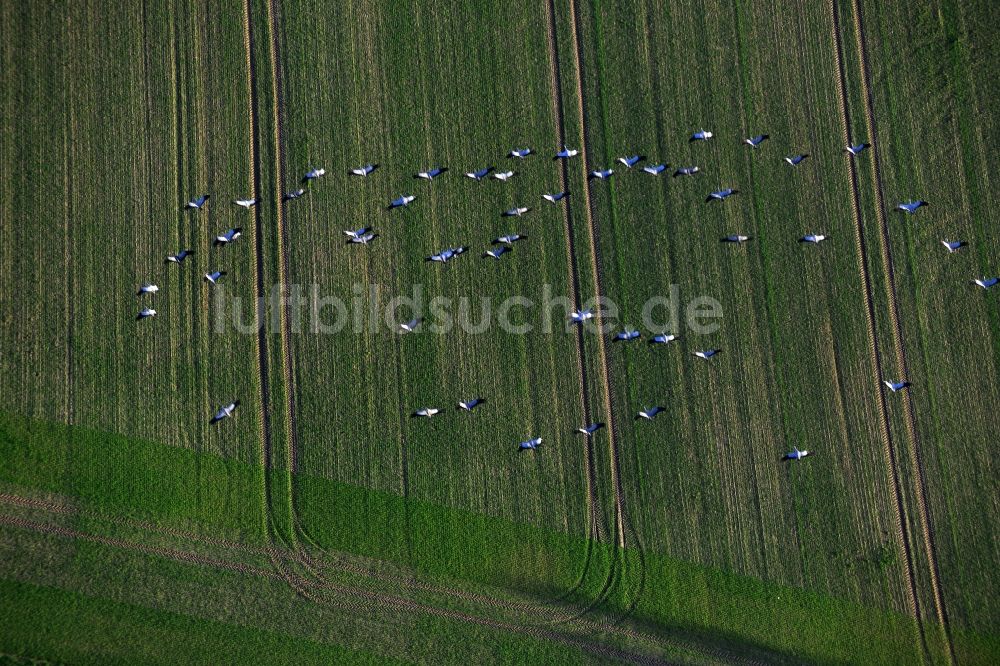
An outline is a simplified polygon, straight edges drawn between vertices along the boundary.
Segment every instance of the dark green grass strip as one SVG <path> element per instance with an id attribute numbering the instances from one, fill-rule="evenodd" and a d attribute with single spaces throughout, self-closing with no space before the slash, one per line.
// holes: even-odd
<path id="1" fill-rule="evenodd" d="M 260 483 L 261 471 L 251 466 L 227 462 L 214 456 L 75 428 L 71 439 L 67 427 L 0 415 L 0 446 L 5 452 L 0 467 L 0 483 L 77 497 L 91 510 L 186 526 L 196 522 L 212 534 L 261 541 L 259 516 L 247 515 L 232 502 L 233 497 L 251 496 Z M 810 591 L 775 584 L 661 556 L 646 556 L 647 589 L 631 618 L 646 633 L 685 638 L 732 650 L 751 646 L 804 659 L 874 663 L 903 662 L 914 659 L 911 619 L 896 613 L 869 608 Z M 422 528 L 413 545 L 415 570 L 423 574 L 517 590 L 544 599 L 573 584 L 586 543 L 575 537 L 316 478 L 297 477 L 302 511 L 314 524 L 314 535 L 325 547 L 397 562 L 405 559 L 401 503 L 408 503 L 412 520 Z M 955 641 L 963 645 L 963 654 L 989 655 L 1000 643 L 997 635 L 956 634 Z M 66 448 L 74 449 L 72 474 L 46 463 L 61 459 Z M 612 598 L 607 603 L 629 607 L 630 600 Z"/>

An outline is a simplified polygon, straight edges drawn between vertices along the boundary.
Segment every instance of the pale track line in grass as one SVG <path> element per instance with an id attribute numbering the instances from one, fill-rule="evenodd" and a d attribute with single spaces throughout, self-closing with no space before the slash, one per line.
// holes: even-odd
<path id="1" fill-rule="evenodd" d="M 282 579 L 284 578 L 277 572 L 236 562 L 207 557 L 171 548 L 151 546 L 128 540 L 91 534 L 74 529 L 37 522 L 13 516 L 0 514 L 0 524 L 25 529 L 44 534 L 50 534 L 72 539 L 80 539 L 92 542 L 170 559 L 239 572 L 262 577 Z"/>
<path id="2" fill-rule="evenodd" d="M 352 610 L 376 612 L 387 607 L 403 612 L 416 612 L 521 634 L 556 642 L 603 656 L 631 662 L 657 664 L 666 662 L 659 658 L 577 638 L 569 634 L 478 616 L 465 612 L 436 607 L 387 593 L 328 582 L 319 583 L 296 577 L 284 571 L 275 571 L 241 563 L 208 557 L 173 548 L 151 546 L 130 540 L 91 534 L 78 530 L 0 514 L 0 524 L 69 539 L 85 541 L 182 562 L 292 583 L 298 593 L 312 600 L 317 599 L 311 590 L 322 590 L 337 593 L 336 601 L 325 600 L 327 604 Z M 342 597 L 351 597 L 357 600 L 349 603 Z"/>
<path id="3" fill-rule="evenodd" d="M 860 0 L 851 0 L 860 68 L 860 79 L 864 104 L 864 116 L 872 153 L 872 177 L 876 203 L 876 214 L 879 225 L 881 258 L 885 272 L 885 289 L 887 294 L 893 339 L 896 354 L 897 374 L 905 380 L 908 376 L 908 369 L 902 329 L 899 319 L 894 270 L 883 193 L 880 163 L 880 148 L 874 116 L 874 102 L 870 86 L 870 78 L 861 4 Z M 946 655 L 950 664 L 955 662 L 955 655 L 950 633 L 947 613 L 940 587 L 933 533 L 927 506 L 927 493 L 920 453 L 918 437 L 911 397 L 908 390 L 903 392 L 902 398 L 911 460 L 911 469 L 916 485 L 916 497 L 923 544 L 928 565 L 936 615 L 947 650 Z"/>
<path id="4" fill-rule="evenodd" d="M 206 566 L 216 566 L 229 570 L 287 581 L 290 574 L 299 586 L 320 591 L 345 589 L 373 597 L 388 593 L 351 587 L 345 588 L 335 583 L 305 579 L 283 571 L 274 571 L 177 549 L 150 545 L 119 538 L 99 535 L 0 513 L 0 523 L 31 530 L 91 541 Z M 50 501 L 0 492 L 0 503 L 62 515 L 77 516 L 129 528 L 251 554 L 285 558 L 301 563 L 301 553 L 295 551 L 260 547 L 160 525 L 137 519 L 100 513 Z M 384 573 L 342 559 L 322 565 L 343 572 L 357 574 L 369 579 L 398 584 L 404 587 L 452 597 L 516 613 L 540 614 L 551 613 L 552 609 L 544 604 L 501 599 L 484 594 L 421 582 Z M 617 625 L 571 617 L 567 624 L 589 632 L 603 632 L 655 644 L 662 644 L 717 658 L 727 662 L 756 663 L 750 659 L 716 648 L 706 647 L 683 640 L 667 639 Z M 545 631 L 521 621 L 496 620 L 514 626 Z M 310 593 L 302 595 L 315 602 L 329 603 Z M 470 615 L 481 620 L 492 621 L 496 619 Z M 406 601 L 410 603 L 425 605 L 421 602 Z"/>
<path id="5" fill-rule="evenodd" d="M 903 566 L 907 582 L 907 596 L 910 613 L 916 620 L 922 652 L 925 659 L 929 656 L 917 592 L 917 585 L 913 571 L 913 556 L 907 524 L 907 512 L 902 498 L 901 485 L 886 403 L 885 392 L 880 388 L 883 375 L 872 298 L 872 285 L 867 263 L 867 255 L 861 214 L 857 168 L 853 159 L 848 159 L 852 210 L 852 216 L 855 233 L 856 248 L 862 280 L 866 320 L 868 331 L 872 366 L 875 371 L 875 382 L 879 385 L 877 399 L 884 453 L 890 478 L 890 488 L 894 506 L 897 537 L 904 554 Z M 843 48 L 837 0 L 829 0 L 828 5 L 832 20 L 833 43 L 837 77 L 838 104 L 842 121 L 843 138 L 846 146 L 852 143 L 849 114 L 845 87 L 846 77 L 843 59 Z"/>

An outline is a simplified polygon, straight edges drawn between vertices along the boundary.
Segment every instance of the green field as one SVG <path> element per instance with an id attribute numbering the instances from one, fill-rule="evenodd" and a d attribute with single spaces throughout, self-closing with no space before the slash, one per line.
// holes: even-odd
<path id="1" fill-rule="evenodd" d="M 993 178 L 997 127 L 986 97 L 998 65 L 987 3 L 759 2 L 668 3 L 547 0 L 531 3 L 173 1 L 122 6 L 9 4 L 0 9 L 0 318 L 0 447 L 0 662 L 121 663 L 371 662 L 992 663 L 1000 653 L 995 504 L 1000 491 L 991 461 L 1000 348 L 996 295 L 968 283 L 997 272 Z M 641 315 L 649 299 L 674 294 L 683 307 L 704 296 L 721 304 L 717 330 L 701 334 L 681 322 L 678 343 L 652 347 Z M 644 339 L 630 344 L 564 326 L 566 307 L 554 307 L 550 332 L 539 304 L 547 294 L 579 306 L 599 295 L 617 304 L 619 326 L 641 327 Z M 308 302 L 258 300 L 281 283 L 288 293 L 340 298 L 365 316 L 360 330 L 317 331 Z M 534 328 L 527 335 L 500 330 L 496 306 L 514 296 L 536 302 L 511 317 Z M 481 329 L 433 333 L 435 296 Z M 516 231 L 529 236 L 499 261 L 478 257 L 496 236 Z M 634 152 L 670 166 L 657 178 L 615 161 Z M 518 172 L 509 182 L 473 182 L 461 174 L 487 165 Z M 313 166 L 328 171 L 293 202 L 281 200 Z M 365 226 L 380 234 L 370 246 L 349 245 L 341 231 Z M 461 244 L 470 251 L 444 266 L 423 261 L 435 251 Z M 896 203 L 921 197 L 931 204 L 911 217 L 891 212 Z M 227 248 L 212 248 L 213 236 L 238 225 L 245 235 Z M 238 398 L 237 417 L 211 427 L 212 412 Z M 707 192 L 727 186 L 741 191 L 726 202 L 704 203 Z M 796 463 L 778 462 L 794 445 L 817 455 Z M 425 316 L 417 333 L 398 335 L 395 322 Z M 418 196 L 407 209 L 385 211 L 387 202 L 404 193 Z M 853 159 L 842 151 L 846 139 L 875 145 Z M 432 183 L 412 178 L 433 165 L 451 169 Z M 180 267 L 162 260 L 185 246 L 196 255 Z M 667 408 L 653 423 L 633 418 L 654 403 Z M 213 196 L 200 212 L 180 208 L 203 191 Z M 587 439 L 573 430 L 595 420 L 609 426 Z M 581 152 L 563 164 L 550 158 L 563 143 Z M 472 396 L 487 400 L 470 415 L 453 408 Z M 518 441 L 543 436 L 540 450 L 518 454 Z M 200 277 L 214 268 L 228 273 L 212 290 Z M 366 179 L 346 172 L 371 161 L 381 167 Z M 795 242 L 806 232 L 830 236 L 818 247 Z M 882 379 L 912 381 L 903 393 L 886 392 Z M 134 314 L 150 300 L 158 317 L 137 323 Z M 539 152 L 523 161 L 504 157 L 521 145 Z M 134 296 L 144 281 L 162 288 L 152 299 Z M 588 180 L 590 169 L 615 168 L 610 181 Z M 674 167 L 699 165 L 695 177 L 670 178 Z M 524 218 L 500 217 L 514 204 L 533 207 Z M 539 195 L 565 189 L 572 195 L 553 206 Z M 409 418 L 426 405 L 443 408 L 434 419 Z M 424 311 L 391 305 L 416 293 Z M 687 141 L 702 126 L 716 134 L 708 143 Z M 762 132 L 771 138 L 754 150 L 741 140 Z M 229 203 L 252 195 L 259 203 L 249 212 Z M 753 238 L 740 246 L 718 242 L 736 232 Z M 971 243 L 949 255 L 941 239 Z M 722 348 L 709 362 L 691 352 Z M 808 152 L 798 168 L 782 158 Z"/>

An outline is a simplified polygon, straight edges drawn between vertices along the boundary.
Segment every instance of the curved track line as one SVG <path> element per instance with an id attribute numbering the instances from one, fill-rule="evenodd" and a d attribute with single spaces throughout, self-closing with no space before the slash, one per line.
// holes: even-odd
<path id="1" fill-rule="evenodd" d="M 337 593 L 337 600 L 328 604 L 354 611 L 365 610 L 376 612 L 387 607 L 402 612 L 416 612 L 521 634 L 559 643 L 604 657 L 642 664 L 658 664 L 666 662 L 659 658 L 577 638 L 568 634 L 482 617 L 459 611 L 434 607 L 399 596 L 329 582 L 316 584 L 304 579 L 293 579 L 297 588 L 313 588 Z M 129 540 L 91 534 L 70 528 L 46 524 L 6 515 L 0 515 L 0 524 L 70 539 L 77 539 L 192 564 L 236 572 L 252 576 L 281 580 L 290 582 L 286 571 L 277 572 L 249 565 L 204 556 L 172 548 L 150 546 Z M 356 602 L 345 601 L 343 597 L 352 597 Z M 305 592 L 306 598 L 313 598 L 312 592 Z"/>
<path id="2" fill-rule="evenodd" d="M 883 449 L 890 478 L 890 490 L 895 510 L 894 514 L 897 537 L 904 554 L 903 566 L 907 582 L 907 599 L 911 614 L 916 620 L 924 658 L 928 658 L 928 648 L 921 616 L 916 580 L 913 571 L 913 555 L 907 523 L 907 513 L 902 497 L 901 484 L 888 413 L 885 394 L 881 387 L 883 375 L 872 297 L 872 285 L 867 263 L 867 252 L 862 223 L 857 170 L 854 160 L 849 158 L 848 162 L 852 207 L 852 216 L 855 233 L 856 248 L 863 285 L 864 306 L 870 346 L 870 355 L 876 383 L 879 387 L 877 401 Z M 829 0 L 828 5 L 832 20 L 834 53 L 838 76 L 837 81 L 838 103 L 841 117 L 844 143 L 849 146 L 852 142 L 846 92 L 846 77 L 843 59 L 843 48 L 837 0 Z"/>
<path id="3" fill-rule="evenodd" d="M 214 558 L 174 548 L 151 546 L 126 539 L 97 535 L 57 525 L 52 525 L 14 516 L 0 514 L 0 524 L 73 538 L 79 538 L 103 544 L 206 566 L 216 567 L 288 582 L 286 574 L 224 559 Z M 111 516 L 41 500 L 0 493 L 0 502 L 62 515 L 81 516 L 131 528 L 253 554 L 296 559 L 297 553 L 253 546 L 158 525 L 121 516 Z M 486 595 L 403 579 L 373 571 L 361 566 L 340 562 L 326 565 L 339 571 L 359 574 L 370 579 L 398 583 L 403 587 L 441 594 L 513 612 L 536 614 L 550 609 L 533 603 L 502 600 Z M 758 663 L 753 660 L 724 650 L 676 639 L 666 640 L 661 637 L 614 625 L 581 619 L 570 621 L 570 625 L 593 634 L 602 632 L 645 642 L 651 645 L 661 645 L 685 650 L 731 663 Z M 400 598 L 393 594 L 295 577 L 294 581 L 298 587 L 320 590 L 335 590 L 356 596 Z M 542 627 L 533 626 L 521 621 L 498 620 L 468 613 L 463 613 L 478 620 L 503 622 L 508 625 L 545 631 Z M 443 609 L 406 599 L 408 603 L 418 604 L 426 611 Z M 313 601 L 322 601 L 310 592 L 299 593 Z M 635 655 L 622 657 L 634 661 Z M 336 602 L 326 605 L 345 606 Z"/>
<path id="4" fill-rule="evenodd" d="M 874 117 L 874 103 L 871 90 L 861 4 L 859 0 L 852 0 L 856 42 L 860 64 L 866 128 L 872 147 L 872 176 L 881 241 L 881 257 L 885 271 L 885 283 L 896 355 L 897 374 L 905 379 L 909 376 L 902 329 L 899 319 L 894 273 L 880 168 L 880 149 Z M 916 485 L 916 498 L 924 549 L 928 564 L 935 611 L 946 647 L 949 663 L 954 663 L 955 655 L 950 633 L 947 614 L 939 581 L 939 572 L 927 504 L 927 494 L 911 397 L 908 391 L 904 391 L 902 396 L 911 461 L 911 469 Z"/>
<path id="5" fill-rule="evenodd" d="M 321 571 L 322 565 L 318 564 L 307 551 L 299 546 L 297 537 L 301 536 L 308 544 L 326 554 L 325 550 L 312 540 L 302 527 L 295 509 L 294 488 L 290 478 L 289 485 L 293 532 L 293 550 L 290 559 L 303 566 L 316 581 L 310 581 L 284 569 L 282 559 L 272 559 L 280 574 L 299 594 L 318 604 L 336 604 L 340 601 L 316 596 L 311 590 L 339 589 Z M 277 5 L 275 0 L 266 3 L 269 34 L 271 38 L 270 53 L 273 99 L 275 157 L 278 170 L 275 195 L 280 200 L 280 188 L 284 174 L 283 134 L 280 104 L 282 99 L 276 26 Z M 624 539 L 624 525 L 616 436 L 611 414 L 610 386 L 608 382 L 608 365 L 602 336 L 599 345 L 604 373 L 603 380 L 608 426 L 611 435 L 612 479 L 615 491 L 618 552 L 615 559 L 623 559 Z M 282 299 L 280 309 L 282 320 L 281 339 L 286 387 L 288 393 L 286 406 L 289 432 L 288 463 L 289 476 L 294 472 L 297 435 L 294 429 L 294 376 L 289 342 L 290 330 L 286 300 Z M 253 136 L 259 141 L 258 105 L 256 91 L 252 84 L 257 72 L 252 53 L 253 44 L 250 23 L 250 4 L 252 0 L 246 0 L 248 70 L 252 94 L 252 118 Z M 395 579 L 394 582 L 429 591 L 448 593 L 512 611 L 516 606 L 510 602 L 429 585 L 414 581 L 408 582 Z M 548 617 L 553 623 L 572 622 L 605 598 L 615 578 L 616 571 L 612 570 L 601 593 L 595 603 L 568 616 L 543 606 L 532 607 L 532 611 Z M 582 620 L 590 630 L 609 631 L 640 640 L 659 642 L 663 640 L 613 624 Z M 280 281 L 283 285 L 288 272 L 287 245 L 287 231 L 279 203 L 278 212 Z M 599 284 L 599 268 L 596 255 L 595 230 L 592 217 L 588 183 L 586 187 L 587 214 L 589 224 L 592 264 L 595 280 L 595 286 Z M 735 655 L 681 641 L 670 640 L 667 644 L 733 661 Z M 272 543 L 267 552 L 275 555 L 271 491 L 265 487 L 267 506 L 268 533 Z M 259 225 L 257 231 L 258 294 L 263 294 L 261 278 L 263 265 Z M 265 470 L 270 468 L 271 452 L 271 431 L 268 419 L 265 439 L 264 456 L 268 463 Z M 262 386 L 266 384 L 267 374 L 266 344 L 261 347 L 262 373 Z M 254 162 L 254 193 L 260 192 L 260 166 L 256 157 Z M 616 654 L 612 648 L 599 647 L 609 655 L 634 661 L 637 656 L 624 653 Z M 578 72 L 580 59 L 574 8 L 573 29 Z M 583 126 L 582 79 L 578 79 L 578 92 L 580 96 L 581 132 Z M 583 372 L 582 332 L 579 333 L 581 382 L 585 380 Z M 552 633 L 529 625 L 520 625 L 525 633 L 537 632 Z M 588 484 L 592 497 L 593 465 L 591 460 Z M 467 621 L 481 624 L 489 621 L 469 615 Z M 574 288 L 578 299 L 578 272 L 573 275 Z M 255 224 L 260 225 L 260 217 L 255 206 Z M 565 164 L 562 175 L 565 187 L 567 175 Z M 585 161 L 586 152 L 585 145 L 581 147 L 581 155 Z M 432 609 L 437 613 L 448 612 L 441 609 Z M 355 572 L 371 574 L 358 568 Z M 459 614 L 454 619 L 462 619 L 465 615 Z M 586 388 L 581 384 L 581 396 Z M 601 291 L 596 288 L 598 299 Z M 554 30 L 554 14 L 551 24 Z M 600 524 L 595 520 L 595 529 Z M 596 512 L 596 503 L 592 510 Z"/>

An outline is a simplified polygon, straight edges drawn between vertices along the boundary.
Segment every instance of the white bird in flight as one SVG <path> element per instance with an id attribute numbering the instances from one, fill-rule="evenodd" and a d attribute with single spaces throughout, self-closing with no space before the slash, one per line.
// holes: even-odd
<path id="1" fill-rule="evenodd" d="M 542 442 L 542 437 L 531 439 L 526 441 L 522 441 L 519 445 L 519 452 L 526 450 L 532 450 L 537 449 Z"/>
<path id="2" fill-rule="evenodd" d="M 689 139 L 689 143 L 697 141 L 706 141 L 713 137 L 713 133 L 704 129 L 700 129 L 700 130 L 692 134 Z"/>
<path id="3" fill-rule="evenodd" d="M 372 230 L 368 227 L 363 227 L 355 230 L 347 230 L 343 231 L 344 235 L 350 238 L 358 238 L 366 234 Z"/>
<path id="4" fill-rule="evenodd" d="M 234 200 L 233 203 L 244 208 L 248 210 L 255 205 L 256 201 L 254 197 L 250 199 Z"/>
<path id="5" fill-rule="evenodd" d="M 849 145 L 845 148 L 845 152 L 847 152 L 852 155 L 857 155 L 872 145 L 869 143 L 861 143 L 859 144 Z"/>
<path id="6" fill-rule="evenodd" d="M 142 309 L 138 314 L 136 318 L 138 320 L 154 317 L 157 313 L 155 309 L 149 308 L 148 307 Z"/>
<path id="7" fill-rule="evenodd" d="M 674 334 L 668 334 L 664 331 L 663 333 L 655 335 L 650 339 L 649 344 L 667 344 L 680 338 Z"/>
<path id="8" fill-rule="evenodd" d="M 807 234 L 799 239 L 799 243 L 805 243 L 818 244 L 829 238 L 825 235 L 821 234 Z"/>
<path id="9" fill-rule="evenodd" d="M 428 418 L 432 417 L 440 412 L 441 410 L 437 408 L 430 407 L 426 407 L 417 410 L 411 414 L 411 417 L 423 417 Z"/>
<path id="10" fill-rule="evenodd" d="M 214 246 L 223 246 L 239 238 L 242 233 L 242 227 L 236 227 L 228 230 L 223 234 L 216 236 L 213 242 Z"/>
<path id="11" fill-rule="evenodd" d="M 697 166 L 693 166 L 689 167 L 681 167 L 676 170 L 672 175 L 672 177 L 685 176 L 692 176 L 699 172 L 700 168 Z"/>
<path id="12" fill-rule="evenodd" d="M 217 284 L 218 280 L 223 276 L 227 274 L 226 271 L 216 271 L 209 273 L 204 274 L 204 280 L 212 284 Z"/>
<path id="13" fill-rule="evenodd" d="M 528 156 L 534 152 L 531 148 L 521 148 L 519 149 L 514 149 L 509 152 L 507 156 L 509 158 L 518 158 L 522 159 Z"/>
<path id="14" fill-rule="evenodd" d="M 562 192 L 549 194 L 543 194 L 542 198 L 554 204 L 560 201 L 566 197 L 569 193 L 565 191 Z"/>
<path id="15" fill-rule="evenodd" d="M 494 248 L 489 249 L 483 253 L 482 258 L 488 258 L 499 259 L 503 255 L 511 251 L 511 248 L 503 244 L 502 246 Z"/>
<path id="16" fill-rule="evenodd" d="M 444 263 L 465 252 L 468 248 L 464 246 L 449 248 L 438 253 L 425 258 L 425 261 Z"/>
<path id="17" fill-rule="evenodd" d="M 419 172 L 414 177 L 418 179 L 424 179 L 429 181 L 448 171 L 448 167 L 439 167 L 428 170 Z"/>
<path id="18" fill-rule="evenodd" d="M 587 309 L 589 310 L 574 311 L 570 313 L 570 319 L 572 323 L 581 324 L 588 320 L 592 319 L 594 316 L 594 311 Z"/>
<path id="19" fill-rule="evenodd" d="M 617 342 L 620 341 L 631 341 L 639 338 L 641 334 L 638 330 L 632 329 L 626 329 L 619 332 L 614 336 L 613 341 Z"/>
<path id="20" fill-rule="evenodd" d="M 322 168 L 313 168 L 306 173 L 303 178 L 302 182 L 312 181 L 325 175 L 326 171 Z"/>
<path id="21" fill-rule="evenodd" d="M 568 159 L 577 155 L 580 152 L 576 149 L 568 149 L 565 145 L 562 150 L 556 153 L 554 160 L 563 159 Z"/>
<path id="22" fill-rule="evenodd" d="M 588 437 L 592 436 L 594 432 L 606 426 L 603 422 L 596 422 L 580 428 L 576 428 L 576 432 L 580 433 Z"/>
<path id="23" fill-rule="evenodd" d="M 723 351 L 720 349 L 707 349 L 709 350 L 697 351 L 693 352 L 694 355 L 700 358 L 708 360 Z"/>
<path id="24" fill-rule="evenodd" d="M 760 145 L 766 140 L 769 139 L 769 135 L 765 134 L 761 134 L 753 137 L 746 138 L 744 142 L 752 147 L 752 148 L 756 148 Z"/>
<path id="25" fill-rule="evenodd" d="M 731 188 L 711 192 L 705 200 L 706 203 L 717 200 L 719 201 L 723 201 L 733 195 L 738 193 L 738 190 Z"/>
<path id="26" fill-rule="evenodd" d="M 495 167 L 489 166 L 482 169 L 476 171 L 470 172 L 466 172 L 465 176 L 476 181 L 480 181 L 490 174 L 489 173 L 493 171 Z"/>
<path id="27" fill-rule="evenodd" d="M 641 161 L 643 161 L 647 158 L 645 156 L 636 155 L 628 156 L 619 157 L 617 160 L 627 168 L 632 168 Z"/>
<path id="28" fill-rule="evenodd" d="M 220 408 L 211 419 L 210 423 L 214 424 L 219 422 L 226 418 L 231 417 L 241 402 L 237 400 Z"/>
<path id="29" fill-rule="evenodd" d="M 924 206 L 929 206 L 928 202 L 920 200 L 899 203 L 894 210 L 900 212 L 911 214 L 915 213 L 918 209 Z"/>
<path id="30" fill-rule="evenodd" d="M 512 234 L 508 234 L 497 238 L 492 241 L 493 244 L 503 244 L 510 245 L 517 241 L 526 239 L 527 235 L 519 233 L 514 233 Z"/>
<path id="31" fill-rule="evenodd" d="M 457 409 L 465 411 L 470 412 L 486 400 L 482 398 L 475 398 L 470 400 L 464 401 L 460 401 L 458 404 Z"/>
<path id="32" fill-rule="evenodd" d="M 204 194 L 186 203 L 185 206 L 186 209 L 200 209 L 207 201 L 211 196 L 208 194 Z"/>
<path id="33" fill-rule="evenodd" d="M 353 237 L 349 238 L 347 242 L 349 244 L 357 244 L 366 245 L 370 243 L 379 236 L 378 234 L 371 231 L 367 231 L 369 232 Z"/>
<path id="34" fill-rule="evenodd" d="M 720 242 L 727 243 L 736 244 L 740 244 L 748 241 L 752 239 L 752 237 L 744 235 L 736 234 L 732 234 L 734 235 L 729 235 L 720 239 Z"/>
<path id="35" fill-rule="evenodd" d="M 503 212 L 502 216 L 507 217 L 514 216 L 518 218 L 532 209 L 529 207 L 516 206 Z"/>
<path id="36" fill-rule="evenodd" d="M 392 201 L 386 209 L 392 209 L 400 207 L 404 207 L 408 205 L 416 199 L 415 195 L 401 195 L 400 197 Z"/>
<path id="37" fill-rule="evenodd" d="M 415 318 L 408 321 L 400 324 L 400 331 L 403 333 L 408 333 L 413 332 L 422 321 L 420 318 Z"/>
<path id="38" fill-rule="evenodd" d="M 984 289 L 988 289 L 992 287 L 1000 282 L 1000 278 L 996 277 L 988 278 L 983 277 L 972 280 L 972 283 Z"/>
<path id="39" fill-rule="evenodd" d="M 964 247 L 968 245 L 968 243 L 964 241 L 952 241 L 942 240 L 941 242 L 947 249 L 949 253 L 953 253 Z"/>
<path id="40" fill-rule="evenodd" d="M 659 414 L 666 410 L 660 406 L 655 406 L 650 408 L 639 411 L 635 418 L 636 420 L 641 419 L 652 420 Z"/>
<path id="41" fill-rule="evenodd" d="M 784 454 L 781 459 L 783 461 L 800 460 L 812 454 L 807 450 L 800 450 L 796 447 L 793 451 Z"/>
<path id="42" fill-rule="evenodd" d="M 300 198 L 305 194 L 306 190 L 301 188 L 296 190 L 288 192 L 284 195 L 283 200 L 288 201 Z"/>
<path id="43" fill-rule="evenodd" d="M 905 381 L 897 382 L 892 382 L 888 380 L 884 380 L 884 384 L 890 391 L 894 393 L 909 387 L 910 383 Z"/>
<path id="44" fill-rule="evenodd" d="M 157 285 L 148 283 L 142 285 L 138 290 L 137 295 L 150 294 L 154 294 L 158 292 L 159 288 Z"/>
<path id="45" fill-rule="evenodd" d="M 588 180 L 598 179 L 599 180 L 604 180 L 609 178 L 614 175 L 614 171 L 611 169 L 606 169 L 602 170 L 595 170 L 591 171 L 588 175 Z"/>
<path id="46" fill-rule="evenodd" d="M 800 164 L 809 157 L 809 154 L 797 154 L 797 155 L 785 157 L 784 159 L 789 165 L 796 166 Z"/>
<path id="47" fill-rule="evenodd" d="M 194 251 L 190 249 L 183 249 L 176 254 L 172 255 L 168 255 L 166 258 L 165 263 L 175 263 L 179 264 L 183 262 L 187 257 L 193 255 Z"/>
<path id="48" fill-rule="evenodd" d="M 656 176 L 658 175 L 667 169 L 667 165 L 663 163 L 652 165 L 645 166 L 642 170 L 646 173 Z"/>
<path id="49" fill-rule="evenodd" d="M 375 171 L 379 166 L 378 164 L 368 164 L 361 167 L 350 169 L 349 174 L 354 176 L 365 177 L 369 175 Z"/>
<path id="50" fill-rule="evenodd" d="M 515 171 L 506 171 L 502 172 L 494 172 L 492 177 L 503 182 L 507 181 L 517 174 Z"/>

